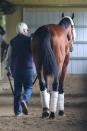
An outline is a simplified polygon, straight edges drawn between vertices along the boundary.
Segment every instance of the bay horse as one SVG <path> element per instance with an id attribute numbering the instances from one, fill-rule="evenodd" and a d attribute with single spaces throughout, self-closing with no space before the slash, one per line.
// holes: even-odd
<path id="1" fill-rule="evenodd" d="M 32 48 L 33 58 L 35 63 L 38 79 L 39 80 L 40 92 L 42 108 L 42 118 L 47 118 L 54 119 L 56 116 L 56 112 L 58 109 L 58 115 L 63 116 L 64 114 L 64 79 L 66 74 L 67 66 L 69 62 L 70 57 L 70 53 L 73 41 L 75 36 L 75 32 L 74 23 L 71 17 L 67 16 L 65 17 L 63 17 L 61 21 L 60 21 L 58 25 L 56 24 L 52 24 L 44 25 L 38 28 L 33 35 L 32 40 Z M 53 81 L 52 83 L 52 87 L 51 94 L 48 90 L 48 80 L 50 75 Z"/>

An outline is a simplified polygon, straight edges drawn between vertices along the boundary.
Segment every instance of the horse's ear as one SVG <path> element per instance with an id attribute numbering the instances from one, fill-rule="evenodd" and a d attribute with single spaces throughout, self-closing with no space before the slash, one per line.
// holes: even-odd
<path id="1" fill-rule="evenodd" d="M 63 19 L 64 15 L 64 11 L 61 16 Z"/>
<path id="2" fill-rule="evenodd" d="M 74 13 L 73 11 L 71 18 L 74 19 Z"/>

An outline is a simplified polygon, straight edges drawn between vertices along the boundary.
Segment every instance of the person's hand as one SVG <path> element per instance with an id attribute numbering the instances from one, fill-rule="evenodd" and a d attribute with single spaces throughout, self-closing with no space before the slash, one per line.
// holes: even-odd
<path id="1" fill-rule="evenodd" d="M 7 72 L 7 75 L 8 77 L 12 75 L 11 74 L 8 70 Z"/>
<path id="2" fill-rule="evenodd" d="M 8 77 L 11 76 L 11 73 L 9 68 L 7 67 L 5 67 L 6 73 Z"/>

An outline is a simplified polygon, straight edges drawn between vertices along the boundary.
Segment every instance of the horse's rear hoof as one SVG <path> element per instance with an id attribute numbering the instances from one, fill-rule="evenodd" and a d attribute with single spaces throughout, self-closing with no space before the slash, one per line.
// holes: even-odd
<path id="1" fill-rule="evenodd" d="M 60 116 L 64 116 L 64 114 L 65 116 L 64 111 L 60 110 L 58 114 Z"/>
<path id="2" fill-rule="evenodd" d="M 49 113 L 47 112 L 43 112 L 42 114 L 42 118 L 49 118 Z"/>
<path id="3" fill-rule="evenodd" d="M 50 119 L 55 119 L 55 113 L 53 112 L 51 112 L 49 118 Z"/>

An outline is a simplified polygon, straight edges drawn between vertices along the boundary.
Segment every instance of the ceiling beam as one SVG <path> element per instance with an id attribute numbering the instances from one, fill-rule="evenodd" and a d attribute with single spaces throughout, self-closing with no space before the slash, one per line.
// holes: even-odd
<path id="1" fill-rule="evenodd" d="M 24 4 L 28 4 L 26 5 L 31 4 L 33 5 L 36 4 L 34 5 L 39 4 L 41 5 L 42 3 L 42 5 L 45 4 L 49 5 L 47 4 L 52 5 L 58 4 L 56 5 L 61 5 L 70 4 L 68 5 L 73 4 L 84 4 L 82 3 L 87 4 L 87 0 L 7 0 L 15 4 L 19 4 L 23 5 Z"/>
<path id="2" fill-rule="evenodd" d="M 67 10 L 72 11 L 87 11 L 87 0 L 84 0 L 84 3 L 83 0 L 7 0 L 13 3 L 18 7 L 20 7 L 24 8 L 24 7 L 35 10 L 37 9 L 38 10 L 44 10 L 45 9 L 50 11 L 51 10 L 52 10 L 57 11 L 55 10 L 59 11 L 63 11 L 61 10 L 65 11 L 69 11 Z"/>
<path id="3" fill-rule="evenodd" d="M 19 7 L 23 7 L 36 8 L 87 8 L 87 4 L 82 4 L 84 5 L 81 4 L 77 4 L 79 5 L 75 4 L 77 5 L 74 4 L 70 4 L 60 5 L 54 4 L 56 5 L 43 4 L 33 4 L 35 5 L 31 4 L 22 4 L 24 5 L 20 4 L 14 4 Z"/>

